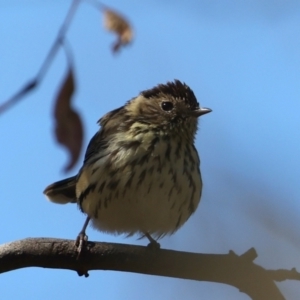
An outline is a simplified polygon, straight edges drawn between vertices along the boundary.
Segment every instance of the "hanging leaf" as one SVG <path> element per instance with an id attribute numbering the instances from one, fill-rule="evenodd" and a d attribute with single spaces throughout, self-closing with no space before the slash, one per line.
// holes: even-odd
<path id="1" fill-rule="evenodd" d="M 54 109 L 55 127 L 55 135 L 58 142 L 60 144 L 67 148 L 70 157 L 69 162 L 64 169 L 65 172 L 71 170 L 79 159 L 83 141 L 83 129 L 82 122 L 79 115 L 71 106 L 71 101 L 75 88 L 73 73 L 72 69 L 70 67 L 64 80 L 59 90 L 56 100 Z"/>
<path id="2" fill-rule="evenodd" d="M 109 31 L 111 31 L 117 34 L 117 39 L 115 43 L 113 44 L 112 48 L 113 52 L 115 52 L 119 51 L 120 47 L 129 44 L 132 40 L 133 36 L 133 32 L 129 24 L 125 19 L 125 18 L 121 16 L 113 10 L 105 8 L 104 11 L 104 24 L 105 28 Z"/>

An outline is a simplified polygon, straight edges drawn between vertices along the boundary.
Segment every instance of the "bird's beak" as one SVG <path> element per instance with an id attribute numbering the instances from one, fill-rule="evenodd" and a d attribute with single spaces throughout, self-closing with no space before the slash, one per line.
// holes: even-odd
<path id="1" fill-rule="evenodd" d="M 201 108 L 200 106 L 200 108 L 191 112 L 191 115 L 194 117 L 199 117 L 203 115 L 211 112 L 212 110 L 208 108 Z"/>

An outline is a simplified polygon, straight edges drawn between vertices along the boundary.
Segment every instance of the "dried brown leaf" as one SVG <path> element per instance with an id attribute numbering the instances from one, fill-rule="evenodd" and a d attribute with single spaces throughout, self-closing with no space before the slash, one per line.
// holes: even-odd
<path id="1" fill-rule="evenodd" d="M 119 14 L 114 11 L 110 9 L 104 9 L 104 25 L 107 30 L 116 33 L 118 38 L 117 39 L 112 48 L 113 52 L 117 52 L 120 48 L 122 46 L 124 46 L 131 42 L 133 37 L 133 32 L 131 27 L 126 19 Z"/>
<path id="2" fill-rule="evenodd" d="M 54 109 L 55 127 L 55 135 L 58 142 L 60 144 L 67 148 L 70 157 L 69 162 L 64 169 L 65 172 L 71 170 L 79 159 L 83 141 L 83 128 L 81 119 L 78 113 L 72 108 L 71 103 L 72 96 L 74 92 L 75 88 L 73 72 L 71 68 L 68 69 L 67 75 L 63 81 L 58 93 L 56 100 Z"/>

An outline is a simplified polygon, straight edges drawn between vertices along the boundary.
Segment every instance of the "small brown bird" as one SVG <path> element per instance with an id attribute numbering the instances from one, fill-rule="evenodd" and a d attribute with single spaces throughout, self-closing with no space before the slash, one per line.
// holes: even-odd
<path id="1" fill-rule="evenodd" d="M 199 169 L 200 161 L 194 142 L 199 117 L 212 111 L 207 108 L 201 108 L 192 90 L 185 84 L 177 80 L 144 91 L 121 107 L 106 114 L 98 121 L 101 127 L 91 140 L 87 149 L 82 167 L 77 175 L 52 184 L 45 189 L 44 193 L 50 201 L 61 204 L 70 203 L 77 203 L 82 211 L 87 214 L 87 219 L 77 241 L 80 245 L 87 237 L 84 232 L 91 218 L 93 226 L 101 231 L 116 234 L 126 234 L 130 236 L 137 233 L 149 239 L 151 245 L 160 246 L 155 240 L 167 234 L 172 234 L 182 226 L 196 209 L 200 200 L 202 188 L 201 174 Z"/>

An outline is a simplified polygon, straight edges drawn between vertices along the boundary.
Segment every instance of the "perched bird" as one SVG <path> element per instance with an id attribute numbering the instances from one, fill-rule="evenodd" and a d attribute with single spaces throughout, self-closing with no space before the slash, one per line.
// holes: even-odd
<path id="1" fill-rule="evenodd" d="M 98 122 L 101 127 L 91 140 L 87 148 L 82 168 L 77 175 L 49 185 L 44 192 L 50 201 L 61 204 L 70 203 L 77 203 L 80 208 L 87 216 L 84 226 L 77 239 L 79 244 L 86 238 L 85 231 L 90 219 L 95 228 L 101 231 L 116 234 L 126 234 L 130 236 L 136 233 L 148 238 L 151 245 L 159 245 L 155 240 L 167 234 L 172 234 L 182 226 L 195 211 L 200 201 L 202 186 L 199 157 L 194 142 L 199 117 L 212 111 L 207 108 L 201 108 L 192 90 L 185 84 L 176 80 L 144 91 L 121 107 L 106 114 Z"/>

